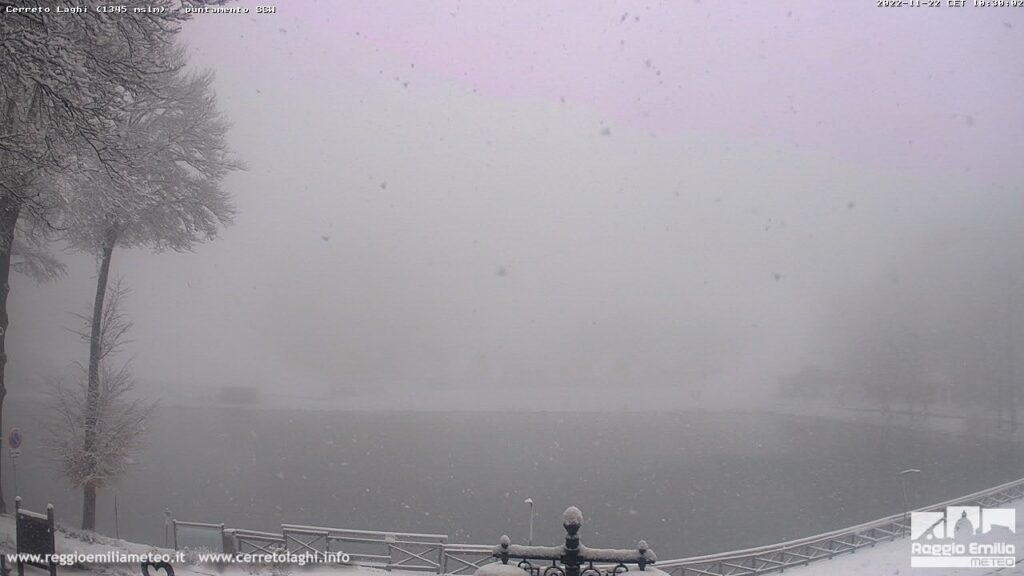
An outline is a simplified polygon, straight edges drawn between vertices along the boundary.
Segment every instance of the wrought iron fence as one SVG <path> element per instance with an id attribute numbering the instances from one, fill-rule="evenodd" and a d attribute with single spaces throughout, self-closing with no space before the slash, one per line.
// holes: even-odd
<path id="1" fill-rule="evenodd" d="M 513 545 L 508 536 L 502 536 L 498 545 L 493 548 L 492 555 L 500 559 L 503 564 L 507 565 L 510 559 L 517 560 L 517 566 L 532 576 L 607 576 L 629 571 L 628 564 L 636 564 L 641 572 L 656 561 L 656 556 L 644 540 L 640 540 L 635 549 L 614 549 L 590 548 L 582 545 L 579 533 L 583 523 L 583 514 L 578 508 L 571 506 L 563 514 L 563 526 L 566 532 L 564 544 L 556 546 Z M 534 565 L 534 561 L 550 562 L 550 565 Z"/>

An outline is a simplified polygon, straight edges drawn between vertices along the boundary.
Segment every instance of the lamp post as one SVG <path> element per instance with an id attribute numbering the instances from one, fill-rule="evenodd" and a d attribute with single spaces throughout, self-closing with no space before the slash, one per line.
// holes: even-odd
<path id="1" fill-rule="evenodd" d="M 165 519 L 164 542 L 164 547 L 167 548 L 169 547 L 169 535 L 171 531 L 172 521 L 172 513 L 169 509 L 165 509 L 164 514 Z M 175 549 L 176 547 L 176 541 L 175 543 Z"/>
<path id="2" fill-rule="evenodd" d="M 532 546 L 533 542 L 533 536 L 534 514 L 534 503 L 532 498 L 528 498 L 523 501 L 529 505 L 530 514 L 529 519 L 529 528 L 528 545 Z"/>
<path id="3" fill-rule="evenodd" d="M 901 471 L 898 474 L 900 481 L 903 500 L 904 513 L 903 522 L 903 531 L 906 535 L 909 526 L 908 522 L 909 508 L 909 504 L 906 487 L 906 479 L 908 475 L 921 473 L 921 470 L 912 468 Z"/>

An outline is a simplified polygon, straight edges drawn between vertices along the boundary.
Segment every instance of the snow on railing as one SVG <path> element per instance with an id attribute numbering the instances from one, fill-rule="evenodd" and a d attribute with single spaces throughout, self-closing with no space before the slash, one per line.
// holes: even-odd
<path id="1" fill-rule="evenodd" d="M 238 529 L 225 529 L 222 525 L 176 521 L 176 525 L 195 527 L 222 528 L 224 552 L 267 552 L 286 549 L 296 552 L 344 552 L 350 556 L 352 564 L 392 569 L 427 571 L 456 576 L 467 576 L 486 564 L 500 560 L 501 546 L 475 544 L 448 543 L 448 535 L 356 530 L 288 524 L 282 524 L 282 534 Z M 755 576 L 781 572 L 786 568 L 805 565 L 904 536 L 909 530 L 906 514 L 900 513 L 855 526 L 777 544 L 700 556 L 658 561 L 656 567 L 675 576 Z M 1024 498 L 1024 478 L 961 497 L 921 508 L 914 511 L 935 511 L 950 506 L 970 504 L 991 507 Z M 612 574 L 618 570 L 617 565 L 607 563 L 626 559 L 635 562 L 638 550 L 623 550 L 614 558 L 591 564 L 598 572 Z M 563 551 L 563 547 L 528 547 L 511 545 L 506 549 L 509 557 L 538 552 L 544 548 L 545 558 Z M 359 551 L 358 547 L 374 549 L 366 552 Z M 342 543 L 347 545 L 345 550 L 339 549 Z M 591 551 L 581 545 L 582 552 Z"/>
<path id="2" fill-rule="evenodd" d="M 343 529 L 325 527 L 282 524 L 282 531 L 287 549 L 291 552 L 321 554 L 342 551 L 348 555 L 353 563 L 390 569 L 396 568 L 441 573 L 444 560 L 444 549 L 449 537 L 444 534 L 386 532 L 382 531 Z M 339 547 L 345 545 L 344 550 Z"/>
<path id="3" fill-rule="evenodd" d="M 790 567 L 807 565 L 811 562 L 832 558 L 837 555 L 872 546 L 880 542 L 894 540 L 905 535 L 908 530 L 906 514 L 901 513 L 851 527 L 777 544 L 747 549 L 659 562 L 658 567 L 674 576 L 755 576 L 779 572 Z M 929 511 L 942 510 L 949 506 L 972 504 L 983 506 L 1001 505 L 1024 497 L 1024 478 L 958 498 L 920 508 L 914 511 Z"/>
<path id="4" fill-rule="evenodd" d="M 450 544 L 444 546 L 443 551 L 442 574 L 456 576 L 473 573 L 483 565 L 495 561 L 492 545 L 462 544 Z"/>
<path id="5" fill-rule="evenodd" d="M 56 534 L 55 513 L 53 504 L 48 504 L 45 514 L 37 513 L 22 507 L 22 498 L 18 495 L 15 499 L 15 549 L 17 556 L 15 563 L 18 575 L 23 576 L 25 564 L 47 570 L 50 576 L 57 576 L 57 564 L 54 560 L 56 553 Z M 7 565 L 7 555 L 3 554 L 0 565 L 4 574 L 8 574 L 11 570 Z M 27 560 L 23 559 L 34 555 L 35 560 Z"/>
<path id="6" fill-rule="evenodd" d="M 172 526 L 172 546 L 176 549 L 195 549 L 200 548 L 216 550 L 223 546 L 225 529 L 224 524 L 171 520 Z"/>
<path id="7" fill-rule="evenodd" d="M 223 553 L 273 554 L 277 551 L 285 549 L 286 546 L 284 536 L 274 533 L 240 529 L 226 529 L 225 534 Z"/>
<path id="8" fill-rule="evenodd" d="M 656 556 L 644 540 L 640 540 L 635 549 L 616 549 L 590 548 L 581 544 L 579 532 L 583 524 L 582 512 L 572 505 L 563 512 L 563 526 L 566 532 L 564 544 L 557 546 L 514 545 L 507 535 L 501 537 L 498 545 L 494 547 L 492 555 L 500 559 L 502 565 L 509 566 L 509 560 L 519 560 L 512 565 L 519 567 L 518 572 L 524 576 L 593 576 L 614 575 L 630 571 L 629 564 L 636 564 L 642 573 L 648 565 L 655 564 Z M 534 565 L 532 561 L 550 561 L 551 565 Z"/>

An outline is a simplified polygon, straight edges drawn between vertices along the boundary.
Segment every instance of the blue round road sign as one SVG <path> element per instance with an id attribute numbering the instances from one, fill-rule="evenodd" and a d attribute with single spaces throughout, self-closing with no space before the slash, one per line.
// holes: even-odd
<path id="1" fill-rule="evenodd" d="M 23 440 L 21 432 L 18 428 L 12 428 L 9 433 L 8 438 L 8 445 L 10 449 L 19 449 L 21 445 Z"/>

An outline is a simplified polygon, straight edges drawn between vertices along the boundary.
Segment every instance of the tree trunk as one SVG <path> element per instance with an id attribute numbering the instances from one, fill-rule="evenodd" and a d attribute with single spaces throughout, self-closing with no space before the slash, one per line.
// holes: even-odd
<path id="1" fill-rule="evenodd" d="M 82 530 L 95 531 L 96 503 L 96 487 L 92 484 L 86 484 L 83 488 L 83 509 Z"/>
<path id="2" fill-rule="evenodd" d="M 94 472 L 97 465 L 96 445 L 96 429 L 98 418 L 99 386 L 99 365 L 102 355 L 101 344 L 101 333 L 104 301 L 106 293 L 113 250 L 117 239 L 117 229 L 111 226 L 106 232 L 101 249 L 99 273 L 98 273 L 94 305 L 91 321 L 90 344 L 84 442 L 83 449 L 88 467 Z M 83 505 L 82 530 L 95 530 L 97 478 L 87 481 L 83 488 Z"/>
<path id="3" fill-rule="evenodd" d="M 9 324 L 9 318 L 7 310 L 7 298 L 10 290 L 11 250 L 13 243 L 16 223 L 20 215 L 21 203 L 15 196 L 8 194 L 0 198 L 0 434 L 3 429 L 2 421 L 4 400 L 6 395 L 5 369 L 7 361 L 6 346 L 6 337 Z M 0 513 L 7 513 L 6 503 L 3 497 L 2 483 L 0 485 Z M 0 458 L 1 465 L 4 458 Z"/>

